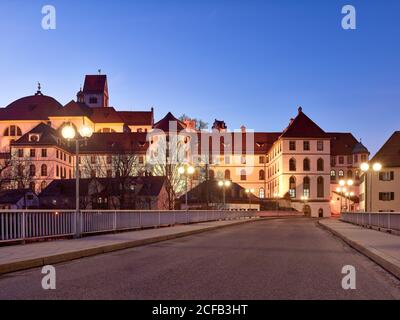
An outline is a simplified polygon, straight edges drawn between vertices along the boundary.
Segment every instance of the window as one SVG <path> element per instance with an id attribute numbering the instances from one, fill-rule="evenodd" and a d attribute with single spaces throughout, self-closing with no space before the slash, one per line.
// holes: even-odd
<path id="1" fill-rule="evenodd" d="M 294 177 L 290 177 L 289 182 L 289 194 L 291 198 L 295 198 L 296 196 L 296 178 Z"/>
<path id="2" fill-rule="evenodd" d="M 308 141 L 303 141 L 303 150 L 305 151 L 309 151 L 310 149 L 310 142 Z"/>
<path id="3" fill-rule="evenodd" d="M 259 198 L 261 199 L 265 198 L 265 192 L 264 188 L 260 188 L 259 191 Z"/>
<path id="4" fill-rule="evenodd" d="M 343 170 L 339 170 L 338 173 L 339 178 L 343 178 L 344 176 L 344 171 Z"/>
<path id="5" fill-rule="evenodd" d="M 226 180 L 230 180 L 231 179 L 231 175 L 230 170 L 225 170 L 224 177 Z"/>
<path id="6" fill-rule="evenodd" d="M 96 164 L 96 156 L 92 155 L 90 158 L 91 164 Z"/>
<path id="7" fill-rule="evenodd" d="M 213 180 L 215 178 L 215 174 L 214 170 L 209 170 L 209 179 Z"/>
<path id="8" fill-rule="evenodd" d="M 296 160 L 293 158 L 289 160 L 289 171 L 296 171 Z"/>
<path id="9" fill-rule="evenodd" d="M 356 180 L 360 180 L 360 175 L 359 170 L 356 170 L 355 173 L 355 178 Z"/>
<path id="10" fill-rule="evenodd" d="M 144 157 L 143 156 L 139 156 L 139 164 L 144 164 Z"/>
<path id="11" fill-rule="evenodd" d="M 317 182 L 317 197 L 319 198 L 323 198 L 324 196 L 324 181 L 323 177 L 318 177 Z"/>
<path id="12" fill-rule="evenodd" d="M 24 154 L 23 149 L 18 149 L 18 156 L 19 158 L 23 158 Z"/>
<path id="13" fill-rule="evenodd" d="M 98 101 L 97 97 L 90 97 L 89 100 L 89 104 L 97 104 L 98 102 Z"/>
<path id="14" fill-rule="evenodd" d="M 352 170 L 348 170 L 347 174 L 347 178 L 349 179 L 353 179 L 353 174 Z"/>
<path id="15" fill-rule="evenodd" d="M 310 196 L 310 178 L 308 177 L 304 177 L 303 182 L 303 196 L 304 196 L 309 198 Z"/>
<path id="16" fill-rule="evenodd" d="M 41 191 L 42 191 L 46 188 L 47 184 L 46 181 L 42 181 L 41 184 L 40 189 L 41 187 Z"/>
<path id="17" fill-rule="evenodd" d="M 296 141 L 289 141 L 289 150 L 291 151 L 295 151 L 296 149 Z"/>
<path id="18" fill-rule="evenodd" d="M 259 159 L 259 164 L 264 164 L 265 162 L 265 156 L 260 156 Z"/>
<path id="19" fill-rule="evenodd" d="M 35 182 L 30 182 L 29 187 L 34 193 L 36 189 Z"/>
<path id="20" fill-rule="evenodd" d="M 115 131 L 114 129 L 108 128 L 103 128 L 97 131 L 99 133 L 114 133 Z"/>
<path id="21" fill-rule="evenodd" d="M 41 167 L 41 175 L 42 177 L 47 176 L 47 165 L 45 164 L 44 163 Z"/>
<path id="22" fill-rule="evenodd" d="M 345 157 L 341 156 L 339 158 L 339 164 L 344 164 L 344 158 Z"/>
<path id="23" fill-rule="evenodd" d="M 320 140 L 318 141 L 317 142 L 317 151 L 323 151 L 324 149 L 324 141 Z"/>
<path id="24" fill-rule="evenodd" d="M 265 171 L 264 170 L 260 170 L 259 173 L 259 180 L 265 180 Z"/>
<path id="25" fill-rule="evenodd" d="M 358 155 L 354 155 L 354 162 L 357 163 L 358 161 Z"/>
<path id="26" fill-rule="evenodd" d="M 382 201 L 393 201 L 394 199 L 394 192 L 380 192 L 379 195 L 379 200 Z"/>
<path id="27" fill-rule="evenodd" d="M 56 158 L 60 157 L 59 156 L 59 152 L 60 151 L 56 150 Z"/>
<path id="28" fill-rule="evenodd" d="M 241 178 L 240 176 L 241 181 L 246 181 L 247 179 L 247 177 L 246 170 L 242 169 L 244 170 L 241 170 L 240 174 Z"/>
<path id="29" fill-rule="evenodd" d="M 227 155 L 225 157 L 225 164 L 230 164 L 230 157 L 231 156 Z"/>
<path id="30" fill-rule="evenodd" d="M 319 158 L 317 161 L 317 171 L 324 171 L 324 162 L 322 158 Z"/>
<path id="31" fill-rule="evenodd" d="M 334 157 L 331 157 L 331 166 L 335 166 L 336 164 L 336 157 L 332 156 Z"/>
<path id="32" fill-rule="evenodd" d="M 347 164 L 352 164 L 353 162 L 353 156 L 352 155 L 348 155 L 347 158 Z"/>
<path id="33" fill-rule="evenodd" d="M 112 162 L 112 158 L 109 154 L 106 159 L 107 164 L 111 164 Z"/>
<path id="34" fill-rule="evenodd" d="M 7 128 L 6 128 L 4 132 L 4 136 L 12 136 L 10 137 L 22 136 L 22 132 L 20 128 L 18 126 L 12 125 Z"/>
<path id="35" fill-rule="evenodd" d="M 385 172 L 379 172 L 379 180 L 382 181 L 390 181 L 394 180 L 394 172 L 392 171 L 389 171 Z"/>
<path id="36" fill-rule="evenodd" d="M 303 171 L 310 171 L 310 160 L 307 158 L 303 160 Z"/>
<path id="37" fill-rule="evenodd" d="M 331 180 L 331 181 L 335 181 L 336 179 L 336 171 L 335 170 L 331 170 L 330 174 Z"/>
<path id="38" fill-rule="evenodd" d="M 36 156 L 36 152 L 35 151 L 37 150 L 33 149 L 30 149 L 30 157 L 35 157 Z"/>
<path id="39" fill-rule="evenodd" d="M 59 177 L 59 167 L 57 164 L 56 169 L 56 176 Z"/>
<path id="40" fill-rule="evenodd" d="M 47 157 L 47 149 L 41 149 L 41 157 L 45 157 L 43 158 Z"/>
<path id="41" fill-rule="evenodd" d="M 361 154 L 361 160 L 362 162 L 366 162 L 367 160 L 367 155 L 363 154 L 362 156 Z"/>
<path id="42" fill-rule="evenodd" d="M 24 168 L 20 163 L 17 168 L 17 173 L 19 177 L 22 177 L 24 174 Z"/>
<path id="43" fill-rule="evenodd" d="M 30 177 L 34 177 L 36 174 L 36 169 L 35 165 L 30 165 L 29 169 L 29 173 Z"/>
<path id="44" fill-rule="evenodd" d="M 92 177 L 90 178 L 96 178 L 96 170 L 91 170 L 90 176 Z"/>

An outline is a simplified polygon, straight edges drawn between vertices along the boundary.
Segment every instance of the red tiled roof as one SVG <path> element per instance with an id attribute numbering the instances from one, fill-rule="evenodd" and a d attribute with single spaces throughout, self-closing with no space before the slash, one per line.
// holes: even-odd
<path id="1" fill-rule="evenodd" d="M 142 125 L 152 126 L 154 123 L 153 111 L 118 111 L 119 116 L 120 116 L 125 124 L 134 126 L 135 125 L 139 126 Z"/>
<path id="2" fill-rule="evenodd" d="M 13 102 L 5 108 L 0 108 L 0 120 L 48 120 L 49 116 L 55 113 L 63 107 L 58 101 L 51 97 L 42 95 L 34 95 L 19 99 Z"/>
<path id="3" fill-rule="evenodd" d="M 302 108 L 300 106 L 298 114 L 296 117 L 283 132 L 282 137 L 297 138 L 327 138 L 326 133 L 314 122 L 306 115 L 302 112 Z"/>
<path id="4" fill-rule="evenodd" d="M 85 116 L 90 117 L 92 113 L 92 108 L 88 107 L 85 103 L 76 102 L 73 100 L 66 105 L 55 113 L 54 112 L 53 116 L 60 117 L 62 117 Z"/>
<path id="5" fill-rule="evenodd" d="M 108 107 L 106 108 L 92 108 L 92 113 L 90 117 L 93 122 L 98 123 L 124 123 L 124 121 L 121 117 L 119 113 L 112 107 Z"/>
<path id="6" fill-rule="evenodd" d="M 106 88 L 107 82 L 107 76 L 105 75 L 86 75 L 85 80 L 83 91 L 85 93 L 103 93 Z"/>
<path id="7" fill-rule="evenodd" d="M 170 126 L 170 122 L 176 122 L 177 131 L 180 132 L 180 131 L 185 129 L 187 127 L 186 126 L 183 122 L 179 120 L 170 112 L 165 116 L 165 117 L 156 123 L 154 124 L 154 128 L 157 129 L 161 130 L 165 132 L 169 132 Z"/>
<path id="8" fill-rule="evenodd" d="M 353 154 L 353 150 L 358 143 L 357 139 L 350 133 L 327 133 L 327 136 L 331 138 L 331 154 L 332 156 L 343 155 L 351 155 Z"/>
<path id="9" fill-rule="evenodd" d="M 386 142 L 376 154 L 372 159 L 371 162 L 380 162 L 384 168 L 387 167 L 400 167 L 400 131 L 396 131 Z"/>

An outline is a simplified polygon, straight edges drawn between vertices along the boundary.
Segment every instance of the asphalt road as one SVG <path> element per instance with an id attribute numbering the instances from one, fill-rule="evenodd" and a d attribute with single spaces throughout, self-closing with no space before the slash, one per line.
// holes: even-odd
<path id="1" fill-rule="evenodd" d="M 146 246 L 93 257 L 56 265 L 57 277 L 57 290 L 46 291 L 41 288 L 41 269 L 37 269 L 0 276 L 0 299 L 400 299 L 400 281 L 326 231 L 316 226 L 315 221 L 304 218 L 291 218 L 255 222 Z M 341 270 L 344 265 L 353 265 L 356 269 L 356 290 L 343 290 L 341 286 L 342 277 Z"/>

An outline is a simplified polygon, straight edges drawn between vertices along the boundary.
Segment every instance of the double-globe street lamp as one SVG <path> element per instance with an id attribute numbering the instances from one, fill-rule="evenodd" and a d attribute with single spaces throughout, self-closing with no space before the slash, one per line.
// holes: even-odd
<path id="1" fill-rule="evenodd" d="M 367 200 L 366 196 L 367 194 L 368 180 L 367 182 L 368 173 L 370 171 L 370 164 L 366 162 L 365 162 L 360 165 L 360 170 L 364 173 L 365 179 L 365 195 L 364 193 L 365 198 L 364 200 L 365 204 L 364 208 L 366 212 L 367 210 Z M 377 162 L 372 165 L 372 173 L 373 172 L 380 172 L 382 169 L 382 164 L 381 164 Z M 371 172 L 370 191 L 370 197 L 369 201 L 370 203 L 369 210 L 372 211 L 372 183 L 373 185 L 372 177 L 373 177 Z"/>
<path id="2" fill-rule="evenodd" d="M 80 208 L 79 185 L 79 181 L 80 177 L 79 170 L 79 145 L 81 141 L 87 141 L 93 134 L 93 129 L 86 125 L 82 125 L 79 131 L 80 139 L 77 134 L 75 127 L 71 124 L 69 124 L 64 126 L 61 132 L 63 138 L 69 141 L 75 140 L 76 146 L 75 172 L 76 188 L 75 196 L 76 204 L 76 209 L 75 207 L 76 213 L 75 226 L 76 230 L 75 234 L 76 238 L 81 236 L 81 228 Z"/>
<path id="3" fill-rule="evenodd" d="M 188 210 L 188 178 L 192 176 L 195 172 L 195 168 L 193 166 L 189 165 L 183 165 L 178 168 L 178 173 L 185 176 L 185 202 L 186 210 Z"/>
<path id="4" fill-rule="evenodd" d="M 230 187 L 231 185 L 231 181 L 229 180 L 220 180 L 219 182 L 218 180 L 218 185 L 223 191 L 223 208 L 226 209 L 226 189 Z"/>
<path id="5" fill-rule="evenodd" d="M 342 199 L 343 201 L 343 196 L 346 196 L 346 209 L 348 209 L 348 197 L 350 196 L 354 196 L 354 192 L 350 192 L 349 188 L 350 189 L 354 184 L 354 181 L 351 179 L 346 180 L 342 179 L 339 182 L 340 188 L 339 186 L 336 190 L 336 192 L 340 194 L 340 213 L 342 213 L 343 208 L 343 204 Z"/>

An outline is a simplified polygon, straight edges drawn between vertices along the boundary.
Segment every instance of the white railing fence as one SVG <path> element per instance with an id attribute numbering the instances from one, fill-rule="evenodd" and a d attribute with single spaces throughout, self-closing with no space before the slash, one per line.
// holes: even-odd
<path id="1" fill-rule="evenodd" d="M 0 210 L 0 244 L 5 242 L 30 240 L 50 238 L 72 236 L 78 233 L 86 235 L 96 233 L 111 232 L 165 226 L 223 220 L 233 220 L 245 218 L 252 218 L 257 216 L 257 212 L 253 211 L 134 211 L 130 210 L 122 211 L 94 210 L 82 210 L 77 217 L 76 211 L 70 210 Z"/>
<path id="2" fill-rule="evenodd" d="M 355 224 L 367 227 L 374 227 L 392 230 L 400 231 L 400 213 L 378 212 L 380 213 L 359 212 L 355 213 L 341 213 L 341 220 Z"/>

